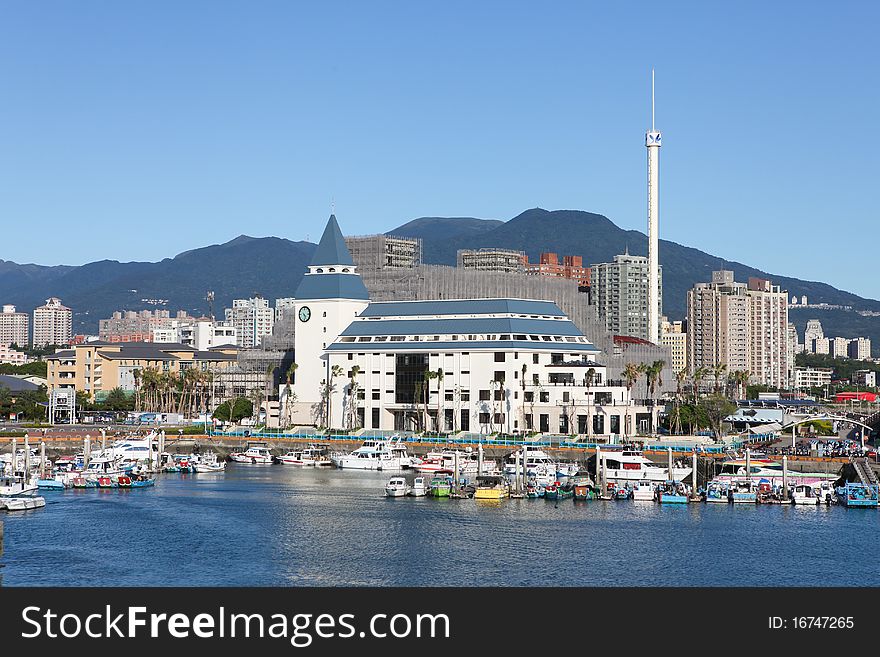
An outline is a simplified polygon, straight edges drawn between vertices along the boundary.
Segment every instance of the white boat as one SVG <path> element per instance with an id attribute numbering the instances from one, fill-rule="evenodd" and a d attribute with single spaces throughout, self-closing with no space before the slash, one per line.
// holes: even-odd
<path id="1" fill-rule="evenodd" d="M 525 474 L 526 480 L 533 480 L 537 484 L 546 486 L 558 480 L 559 464 L 539 447 L 526 445 L 524 462 L 520 466 Z M 505 458 L 503 471 L 505 475 L 512 476 L 516 474 L 516 464 L 517 452 L 513 452 Z"/>
<path id="2" fill-rule="evenodd" d="M 392 438 L 388 439 L 366 439 L 363 444 L 349 454 L 335 454 L 331 456 L 333 464 L 342 469 L 383 470 L 399 470 L 409 468 L 418 464 L 419 460 L 408 455 L 405 444 L 398 439 Z"/>
<path id="3" fill-rule="evenodd" d="M 737 457 L 729 458 L 722 462 L 720 471 L 713 479 L 730 483 L 744 478 L 749 475 L 753 483 L 757 485 L 761 479 L 768 479 L 773 487 L 783 483 L 783 467 L 781 462 L 775 461 L 759 455 L 756 457 L 753 453 L 748 461 L 749 473 L 746 472 L 746 459 Z M 790 469 L 787 473 L 787 484 L 792 485 L 805 484 L 812 485 L 835 481 L 840 476 L 835 473 L 807 472 L 799 472 Z"/>
<path id="4" fill-rule="evenodd" d="M 602 459 L 605 465 L 605 480 L 611 482 L 626 482 L 645 481 L 657 484 L 669 481 L 681 481 L 690 476 L 692 469 L 688 467 L 673 467 L 673 471 L 670 476 L 669 468 L 658 465 L 646 458 L 639 450 L 607 450 L 603 447 L 602 454 Z"/>
<path id="5" fill-rule="evenodd" d="M 89 460 L 88 464 L 80 476 L 85 479 L 94 481 L 100 478 L 110 478 L 115 481 L 121 475 L 125 474 L 121 468 L 118 460 L 110 457 L 97 457 Z"/>
<path id="6" fill-rule="evenodd" d="M 729 482 L 723 481 L 715 481 L 713 480 L 707 484 L 705 495 L 705 501 L 708 503 L 722 503 L 727 504 L 729 501 L 728 494 L 729 486 Z"/>
<path id="7" fill-rule="evenodd" d="M 649 481 L 641 481 L 639 482 L 635 482 L 631 484 L 632 498 L 635 501 L 653 501 L 655 497 L 655 485 Z"/>
<path id="8" fill-rule="evenodd" d="M 794 486 L 791 496 L 792 503 L 796 505 L 810 505 L 815 506 L 819 504 L 820 498 L 816 496 L 813 486 L 806 484 L 798 484 Z"/>
<path id="9" fill-rule="evenodd" d="M 21 497 L 16 497 L 0 498 L 0 509 L 4 508 L 8 511 L 16 511 L 29 510 L 43 507 L 46 505 L 45 498 L 38 496 L 25 496 Z"/>
<path id="10" fill-rule="evenodd" d="M 198 460 L 192 463 L 196 473 L 209 473 L 224 472 L 226 468 L 226 463 L 219 460 L 214 452 L 210 452 L 199 456 Z"/>
<path id="11" fill-rule="evenodd" d="M 35 495 L 38 489 L 37 484 L 32 480 L 26 482 L 22 473 L 16 473 L 16 475 L 0 477 L 0 498 L 5 500 L 9 498 L 31 496 Z"/>
<path id="12" fill-rule="evenodd" d="M 476 477 L 480 472 L 479 456 L 477 452 L 446 449 L 447 450 L 428 452 L 414 468 L 421 473 L 431 474 L 441 471 L 453 471 L 455 466 L 456 452 L 458 456 L 458 464 L 460 476 Z M 484 458 L 482 464 L 482 474 L 497 474 L 498 466 L 498 461 Z"/>
<path id="13" fill-rule="evenodd" d="M 292 450 L 279 457 L 279 461 L 283 464 L 289 465 L 321 467 L 334 465 L 327 453 L 327 446 L 321 445 L 309 445 L 308 447 L 297 450 Z"/>
<path id="14" fill-rule="evenodd" d="M 411 496 L 419 497 L 420 496 L 426 496 L 429 491 L 429 485 L 427 479 L 424 477 L 419 476 L 414 479 L 411 487 L 407 494 Z"/>
<path id="15" fill-rule="evenodd" d="M 234 452 L 229 455 L 230 460 L 238 463 L 259 464 L 269 464 L 273 463 L 273 457 L 267 447 L 256 446 L 252 446 L 247 448 L 244 452 Z"/>
<path id="16" fill-rule="evenodd" d="M 410 492 L 410 487 L 407 483 L 406 479 L 402 477 L 392 477 L 385 487 L 385 495 L 388 497 L 398 497 L 405 496 Z"/>

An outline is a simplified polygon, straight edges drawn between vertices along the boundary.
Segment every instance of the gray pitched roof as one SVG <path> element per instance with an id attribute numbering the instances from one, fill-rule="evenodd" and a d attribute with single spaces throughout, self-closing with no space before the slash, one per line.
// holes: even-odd
<path id="1" fill-rule="evenodd" d="M 341 299 L 369 300 L 369 294 L 360 276 L 356 274 L 346 273 L 317 273 L 315 274 L 306 274 L 302 279 L 294 294 L 296 300 Z"/>
<path id="2" fill-rule="evenodd" d="M 4 387 L 8 389 L 12 392 L 34 391 L 39 390 L 40 386 L 12 375 L 0 375 L 0 387 Z"/>
<path id="3" fill-rule="evenodd" d="M 485 317 L 481 318 L 410 319 L 371 321 L 354 321 L 342 332 L 342 336 L 413 335 L 448 334 L 530 334 L 568 336 L 579 336 L 583 335 L 571 321 L 501 317 L 499 318 Z"/>
<path id="4" fill-rule="evenodd" d="M 326 226 L 323 234 L 310 264 L 313 266 L 334 265 L 354 265 L 351 255 L 345 243 L 344 238 L 337 222 L 335 215 L 331 215 Z"/>

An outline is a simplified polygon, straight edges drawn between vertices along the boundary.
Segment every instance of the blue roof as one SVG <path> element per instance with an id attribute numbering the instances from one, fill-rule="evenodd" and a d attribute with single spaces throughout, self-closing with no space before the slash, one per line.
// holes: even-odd
<path id="1" fill-rule="evenodd" d="M 409 335 L 448 334 L 491 334 L 495 333 L 512 334 L 536 334 L 566 336 L 581 336 L 582 334 L 572 322 L 559 320 L 510 318 L 487 318 L 372 320 L 353 321 L 342 333 L 343 336 Z"/>
<path id="2" fill-rule="evenodd" d="M 335 215 L 331 215 L 329 219 L 317 248 L 310 263 L 312 266 L 331 265 L 354 265 L 351 255 L 345 243 L 344 238 L 337 222 Z"/>
<path id="3" fill-rule="evenodd" d="M 343 343 L 337 342 L 328 345 L 326 351 L 374 352 L 409 351 L 429 352 L 450 351 L 474 351 L 481 350 L 504 351 L 516 350 L 521 351 L 549 351 L 570 353 L 581 352 L 587 355 L 598 354 L 599 350 L 591 344 L 579 343 L 537 341 L 496 340 L 494 341 L 432 341 L 370 342 L 366 343 L 354 342 Z"/>
<path id="4" fill-rule="evenodd" d="M 374 302 L 362 313 L 361 317 L 402 316 L 437 315 L 494 314 L 511 314 L 565 316 L 564 312 L 553 302 L 549 301 L 496 298 L 494 299 L 444 300 L 392 302 Z"/>
<path id="5" fill-rule="evenodd" d="M 356 274 L 346 273 L 305 274 L 293 295 L 297 300 L 322 299 L 344 299 L 369 300 L 369 294 L 360 276 Z"/>

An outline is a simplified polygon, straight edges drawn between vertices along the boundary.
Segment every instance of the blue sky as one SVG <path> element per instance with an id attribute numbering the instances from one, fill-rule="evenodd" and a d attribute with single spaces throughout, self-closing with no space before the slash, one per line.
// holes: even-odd
<path id="1" fill-rule="evenodd" d="M 665 136 L 661 159 L 661 236 L 776 273 L 823 281 L 880 299 L 880 281 L 865 272 L 863 244 L 875 236 L 878 148 L 871 142 L 880 96 L 874 31 L 880 17 L 880 3 L 719 2 L 319 2 L 6 1 L 0 7 L 0 212 L 5 230 L 0 258 L 20 262 L 79 264 L 100 259 L 155 260 L 243 234 L 317 240 L 333 199 L 342 229 L 349 234 L 379 233 L 424 215 L 509 219 L 526 208 L 583 209 L 605 214 L 622 227 L 644 230 L 646 210 L 644 132 L 650 121 L 650 68 L 657 69 L 657 126 Z"/>

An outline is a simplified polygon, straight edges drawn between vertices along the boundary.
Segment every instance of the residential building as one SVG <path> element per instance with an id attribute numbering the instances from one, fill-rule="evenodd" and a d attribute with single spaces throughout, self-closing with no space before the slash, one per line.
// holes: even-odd
<path id="1" fill-rule="evenodd" d="M 591 268 L 583 265 L 583 256 L 564 255 L 561 264 L 557 253 L 540 253 L 539 263 L 529 263 L 526 256 L 524 260 L 524 266 L 527 274 L 563 278 L 577 281 L 579 288 L 591 288 Z"/>
<path id="2" fill-rule="evenodd" d="M 735 282 L 732 270 L 713 271 L 711 283 L 697 283 L 687 295 L 688 367 L 692 373 L 701 368 L 711 369 L 720 364 L 726 365 L 728 372 L 749 370 L 749 353 L 750 329 L 749 315 L 750 301 L 745 284 Z"/>
<path id="3" fill-rule="evenodd" d="M 4 364 L 21 365 L 29 362 L 27 355 L 23 352 L 11 348 L 9 344 L 0 343 L 0 364 Z"/>
<path id="4" fill-rule="evenodd" d="M 294 310 L 296 305 L 296 300 L 292 297 L 287 297 L 285 298 L 279 298 L 275 300 L 275 323 L 276 325 L 285 319 L 285 312 L 290 317 L 290 312 Z"/>
<path id="5" fill-rule="evenodd" d="M 46 358 L 48 390 L 73 390 L 86 393 L 91 401 L 101 401 L 110 391 L 118 387 L 125 391 L 135 391 L 137 373 L 147 369 L 153 369 L 170 374 L 178 374 L 191 367 L 202 371 L 220 371 L 236 363 L 237 347 L 223 347 L 209 351 L 200 351 L 184 344 L 157 344 L 149 342 L 128 343 L 91 342 L 58 351 Z"/>
<path id="6" fill-rule="evenodd" d="M 475 250 L 457 250 L 457 266 L 461 268 L 497 272 L 525 272 L 524 264 L 527 260 L 525 253 L 521 251 L 496 248 L 483 248 Z"/>
<path id="7" fill-rule="evenodd" d="M 812 340 L 812 346 L 811 353 L 820 354 L 830 354 L 830 342 L 829 338 L 825 337 L 820 337 Z"/>
<path id="8" fill-rule="evenodd" d="M 793 323 L 789 322 L 787 326 L 787 341 L 786 345 L 787 349 L 787 382 L 785 387 L 792 387 L 794 380 L 794 370 L 796 359 L 796 354 L 800 353 L 803 349 L 803 345 L 798 342 L 799 338 L 796 327 Z"/>
<path id="9" fill-rule="evenodd" d="M 818 387 L 823 387 L 830 384 L 833 372 L 832 368 L 823 368 L 795 367 L 795 376 L 794 387 L 797 389 L 806 389 Z"/>
<path id="10" fill-rule="evenodd" d="M 165 344 L 170 343 L 180 343 L 194 348 L 201 351 L 223 346 L 237 346 L 237 337 L 236 328 L 230 324 L 200 319 L 196 319 L 180 322 L 173 321 L 171 327 L 153 329 L 152 334 L 152 342 Z"/>
<path id="11" fill-rule="evenodd" d="M 201 319 L 209 319 L 191 317 L 186 311 L 180 310 L 173 317 L 168 310 L 158 310 L 126 311 L 115 311 L 110 318 L 99 320 L 99 340 L 107 342 L 147 342 L 152 341 L 154 332 L 163 329 L 168 329 Z"/>
<path id="12" fill-rule="evenodd" d="M 816 348 L 815 341 L 823 339 L 824 337 L 823 327 L 818 319 L 812 319 L 807 321 L 804 337 L 804 343 L 805 351 L 809 353 L 816 353 L 815 348 Z"/>
<path id="13" fill-rule="evenodd" d="M 661 322 L 661 333 L 660 340 L 662 345 L 670 348 L 671 360 L 671 365 L 673 372 L 679 372 L 687 368 L 687 356 L 688 352 L 687 341 L 687 334 L 684 329 L 684 323 L 680 321 L 669 322 L 665 316 Z"/>
<path id="14" fill-rule="evenodd" d="M 849 343 L 849 358 L 857 360 L 870 360 L 871 356 L 871 342 L 870 338 L 860 337 L 852 339 Z"/>
<path id="15" fill-rule="evenodd" d="M 764 278 L 749 277 L 747 295 L 750 299 L 749 310 L 750 337 L 749 342 L 749 364 L 750 380 L 755 383 L 780 388 L 788 387 L 790 380 L 789 363 L 793 362 L 793 356 L 790 357 L 788 323 L 788 293 Z"/>
<path id="16" fill-rule="evenodd" d="M 851 379 L 852 384 L 857 386 L 876 387 L 877 384 L 876 379 L 876 372 L 873 370 L 859 370 L 854 372 Z"/>
<path id="17" fill-rule="evenodd" d="M 0 344 L 10 345 L 13 344 L 23 348 L 29 346 L 29 317 L 27 313 L 17 312 L 15 305 L 7 304 L 2 306 L 2 313 L 0 313 Z"/>
<path id="18" fill-rule="evenodd" d="M 46 300 L 46 304 L 35 309 L 33 315 L 33 347 L 40 348 L 50 345 L 69 345 L 72 335 L 72 310 L 62 305 L 61 300 L 55 296 Z"/>
<path id="19" fill-rule="evenodd" d="M 649 277 L 648 258 L 641 256 L 632 256 L 627 253 L 620 255 L 615 255 L 612 263 L 602 263 L 593 265 L 591 275 L 591 293 L 600 321 L 609 332 L 615 335 L 625 335 L 648 340 L 648 281 Z M 662 311 L 662 266 L 659 273 L 659 308 L 658 312 Z"/>
<path id="20" fill-rule="evenodd" d="M 269 305 L 269 301 L 258 294 L 248 299 L 233 299 L 233 307 L 225 309 L 226 324 L 233 326 L 236 330 L 239 346 L 245 349 L 259 347 L 264 336 L 271 335 L 275 319 L 275 311 Z"/>

